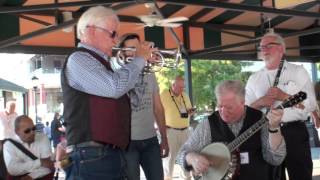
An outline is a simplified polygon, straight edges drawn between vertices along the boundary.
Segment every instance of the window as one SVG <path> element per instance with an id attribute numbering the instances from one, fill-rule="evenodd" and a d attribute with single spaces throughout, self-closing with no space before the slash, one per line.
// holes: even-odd
<path id="1" fill-rule="evenodd" d="M 61 61 L 57 60 L 54 60 L 54 68 L 59 69 L 61 69 Z"/>
<path id="2" fill-rule="evenodd" d="M 35 69 L 40 69 L 42 66 L 42 62 L 39 58 L 38 60 L 35 60 Z"/>

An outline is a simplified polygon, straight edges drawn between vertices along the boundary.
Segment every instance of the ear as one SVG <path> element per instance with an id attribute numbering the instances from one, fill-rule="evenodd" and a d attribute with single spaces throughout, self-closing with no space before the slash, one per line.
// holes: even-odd
<path id="1" fill-rule="evenodd" d="M 85 33 L 87 37 L 88 35 L 89 37 L 95 34 L 95 28 L 87 28 L 83 31 L 85 31 L 84 35 Z"/>
<path id="2" fill-rule="evenodd" d="M 18 129 L 15 129 L 15 132 L 18 136 Z"/>
<path id="3" fill-rule="evenodd" d="M 283 46 L 281 46 L 281 50 L 282 54 L 285 54 L 285 47 Z"/>
<path id="4" fill-rule="evenodd" d="M 245 105 L 245 99 L 240 97 L 238 98 L 239 100 L 239 102 L 241 105 Z"/>

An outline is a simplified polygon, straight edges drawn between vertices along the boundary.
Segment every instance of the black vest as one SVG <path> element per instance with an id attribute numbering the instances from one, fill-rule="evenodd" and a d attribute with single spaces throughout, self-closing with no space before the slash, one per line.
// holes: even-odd
<path id="1" fill-rule="evenodd" d="M 262 153 L 261 134 L 259 130 L 257 133 L 252 136 L 245 142 L 239 147 L 240 153 L 244 153 L 247 152 L 249 156 L 249 164 L 240 164 L 240 175 L 235 180 L 268 180 L 268 167 L 267 162 L 263 158 Z M 217 111 L 208 117 L 211 131 L 212 142 L 220 142 L 229 143 L 235 139 L 234 135 L 228 126 L 221 118 Z M 247 107 L 246 116 L 244 120 L 242 129 L 240 130 L 239 135 L 243 132 L 250 127 L 262 117 L 262 113 L 259 111 L 249 107 Z"/>
<path id="2" fill-rule="evenodd" d="M 79 91 L 71 87 L 67 82 L 67 78 L 65 75 L 65 69 L 69 58 L 67 58 L 61 73 L 61 81 L 63 93 L 64 111 L 64 118 L 66 125 L 66 132 L 68 145 L 73 145 L 88 141 L 94 141 L 108 144 L 112 144 L 124 149 L 126 148 L 129 142 L 130 132 L 131 111 L 129 98 L 126 94 L 117 99 L 102 97 L 89 94 Z M 106 67 L 107 71 L 112 71 L 110 63 L 93 51 L 84 48 L 80 48 L 76 51 L 82 51 L 89 54 Z"/>

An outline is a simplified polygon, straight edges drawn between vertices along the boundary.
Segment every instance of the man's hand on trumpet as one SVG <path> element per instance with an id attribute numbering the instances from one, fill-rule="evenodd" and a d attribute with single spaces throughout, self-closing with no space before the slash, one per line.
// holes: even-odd
<path id="1" fill-rule="evenodd" d="M 136 56 L 138 57 L 142 57 L 145 61 L 154 62 L 157 60 L 153 55 L 152 57 L 152 53 L 158 51 L 158 49 L 157 48 L 153 48 L 153 45 L 154 43 L 146 41 L 140 43 L 140 46 L 137 46 L 136 49 Z"/>

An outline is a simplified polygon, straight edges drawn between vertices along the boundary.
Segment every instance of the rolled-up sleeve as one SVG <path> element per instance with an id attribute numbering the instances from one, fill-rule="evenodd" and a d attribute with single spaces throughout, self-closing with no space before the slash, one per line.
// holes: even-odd
<path id="1" fill-rule="evenodd" d="M 286 155 L 286 147 L 284 139 L 282 139 L 281 143 L 278 147 L 277 149 L 273 150 L 272 149 L 269 142 L 269 135 L 267 126 L 264 126 L 262 130 L 261 131 L 262 150 L 262 153 L 264 160 L 273 165 L 280 165 L 283 161 Z"/>
<path id="2" fill-rule="evenodd" d="M 198 124 L 196 128 L 192 134 L 181 148 L 178 154 L 177 159 L 178 164 L 180 164 L 184 169 L 189 170 L 188 166 L 185 159 L 187 154 L 190 152 L 195 152 L 199 153 L 203 148 L 209 144 L 210 144 L 211 140 L 211 136 L 209 123 L 208 119 L 205 119 Z"/>

